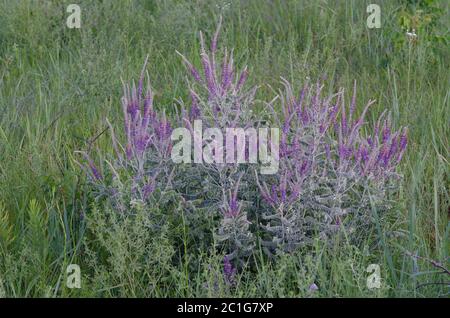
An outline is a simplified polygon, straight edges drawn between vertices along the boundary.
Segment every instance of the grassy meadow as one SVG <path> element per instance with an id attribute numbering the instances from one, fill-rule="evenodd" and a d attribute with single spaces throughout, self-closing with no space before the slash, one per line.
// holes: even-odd
<path id="1" fill-rule="evenodd" d="M 436 264 L 449 268 L 450 164 L 450 83 L 449 17 L 447 1 L 365 0 L 332 1 L 280 0 L 191 0 L 52 1 L 42 0 L 0 0 L 0 297 L 448 297 L 450 279 Z M 121 105 L 122 83 L 138 79 L 146 55 L 150 57 L 147 68 L 155 95 L 155 107 L 174 115 L 180 100 L 188 100 L 187 73 L 177 50 L 199 66 L 199 30 L 210 38 L 221 15 L 224 19 L 218 47 L 233 48 L 237 66 L 249 65 L 249 84 L 260 86 L 255 97 L 259 106 L 272 99 L 281 87 L 280 77 L 286 78 L 298 88 L 307 80 L 324 79 L 326 93 L 332 93 L 343 87 L 349 100 L 356 80 L 359 112 L 369 98 L 376 100 L 367 117 L 370 126 L 386 108 L 390 112 L 394 127 L 408 126 L 409 144 L 398 171 L 403 175 L 392 209 L 379 220 L 376 229 L 359 248 L 343 241 L 329 246 L 318 240 L 310 251 L 278 255 L 274 262 L 262 255 L 255 257 L 252 270 L 239 272 L 235 287 L 226 286 L 218 277 L 222 275 L 222 255 L 219 249 L 200 249 L 191 255 L 190 229 L 184 221 L 169 223 L 158 237 L 145 237 L 145 222 L 117 221 L 115 216 L 106 215 L 94 200 L 84 172 L 78 163 L 84 160 L 77 151 L 87 151 L 96 162 L 102 154 L 113 152 L 106 118 L 116 128 L 120 140 L 123 117 Z M 81 6 L 81 29 L 68 29 L 66 6 L 74 1 Z M 375 2 L 381 6 L 381 29 L 368 29 L 366 6 Z M 77 263 L 81 269 L 81 288 L 71 289 L 66 286 L 66 267 Z M 369 289 L 366 285 L 368 264 L 380 264 L 381 288 Z M 152 211 L 157 214 L 178 213 L 179 207 L 174 204 L 174 211 Z M 406 35 L 413 27 L 417 37 Z M 313 282 L 319 287 L 315 292 L 309 288 Z"/>

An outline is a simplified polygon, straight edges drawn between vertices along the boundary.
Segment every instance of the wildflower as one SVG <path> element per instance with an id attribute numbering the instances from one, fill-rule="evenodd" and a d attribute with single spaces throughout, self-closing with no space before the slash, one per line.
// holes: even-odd
<path id="1" fill-rule="evenodd" d="M 236 269 L 232 264 L 228 255 L 225 255 L 223 261 L 223 270 L 225 281 L 228 285 L 233 285 L 235 282 Z"/>
<path id="2" fill-rule="evenodd" d="M 314 283 L 312 283 L 309 287 L 309 289 L 308 287 L 309 292 L 314 292 L 319 290 L 318 286 Z"/>
<path id="3" fill-rule="evenodd" d="M 85 153 L 83 153 L 84 157 L 87 162 L 93 178 L 95 181 L 99 181 L 103 179 L 103 177 L 99 170 L 97 168 L 93 161 L 89 155 Z"/>
<path id="4" fill-rule="evenodd" d="M 243 174 L 241 174 L 236 184 L 232 194 L 230 195 L 229 202 L 226 202 L 224 210 L 224 216 L 228 218 L 233 218 L 237 217 L 241 210 L 241 207 L 239 203 L 237 198 L 239 186 L 242 175 Z"/>
<path id="5" fill-rule="evenodd" d="M 102 178 L 102 176 L 96 167 L 93 163 L 94 162 L 90 162 L 89 165 L 91 169 L 93 175 L 96 180 L 101 180 Z"/>
<path id="6" fill-rule="evenodd" d="M 243 86 L 246 81 L 248 76 L 248 71 L 246 66 L 243 71 L 241 73 L 239 77 L 239 79 L 236 86 L 236 91 L 239 91 Z"/>
<path id="7" fill-rule="evenodd" d="M 158 174 L 157 172 L 148 183 L 144 185 L 142 189 L 143 193 L 143 200 L 145 200 L 155 191 L 156 185 L 156 178 Z"/>
<path id="8" fill-rule="evenodd" d="M 280 248 L 288 252 L 309 242 L 310 238 L 308 232 L 311 228 L 318 229 L 320 237 L 328 237 L 336 233 L 337 225 L 347 227 L 353 222 L 367 223 L 367 217 L 354 213 L 351 223 L 346 221 L 347 214 L 363 210 L 370 205 L 370 200 L 366 196 L 365 188 L 383 189 L 385 182 L 396 176 L 395 168 L 402 155 L 407 143 L 406 130 L 394 131 L 390 118 L 386 118 L 382 113 L 373 131 L 364 136 L 361 129 L 364 125 L 364 118 L 373 101 L 369 101 L 359 116 L 355 116 L 356 108 L 356 84 L 353 89 L 353 97 L 348 108 L 344 101 L 344 91 L 340 90 L 337 94 L 325 98 L 321 96 L 321 84 L 317 83 L 313 89 L 306 84 L 301 90 L 299 98 L 295 98 L 290 83 L 283 79 L 284 91 L 279 98 L 281 105 L 281 117 L 271 104 L 273 116 L 282 129 L 280 148 L 280 173 L 270 178 L 256 179 L 260 194 L 266 204 L 263 209 L 264 228 L 270 238 L 264 242 L 265 246 Z M 382 202 L 386 194 L 382 192 L 378 195 Z M 351 192 L 351 188 L 360 190 Z"/>

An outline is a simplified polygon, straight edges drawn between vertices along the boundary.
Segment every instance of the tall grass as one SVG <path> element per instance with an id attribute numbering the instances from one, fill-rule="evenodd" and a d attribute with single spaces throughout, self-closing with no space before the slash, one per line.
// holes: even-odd
<path id="1" fill-rule="evenodd" d="M 362 296 L 366 297 L 439 296 L 449 293 L 447 285 L 417 285 L 429 282 L 443 282 L 445 278 L 428 262 L 408 256 L 407 251 L 448 265 L 450 223 L 449 176 L 450 125 L 449 96 L 449 54 L 448 45 L 425 35 L 437 33 L 448 37 L 448 7 L 443 1 L 437 4 L 443 11 L 433 16 L 435 24 L 422 28 L 415 42 L 409 41 L 399 23 L 399 11 L 415 8 L 414 1 L 378 1 L 382 9 L 382 29 L 366 28 L 366 7 L 371 1 L 234 1 L 178 1 L 172 0 L 78 1 L 82 9 L 82 29 L 68 29 L 65 25 L 67 1 L 0 0 L 0 296 L 160 296 Z M 149 55 L 149 71 L 158 104 L 170 113 L 176 109 L 175 99 L 187 99 L 183 83 L 186 72 L 175 49 L 195 61 L 199 30 L 214 32 L 219 15 L 224 19 L 222 41 L 234 49 L 237 65 L 249 64 L 251 84 L 270 83 L 259 90 L 257 98 L 268 100 L 279 87 L 278 77 L 282 76 L 295 83 L 302 83 L 308 78 L 327 77 L 329 93 L 346 86 L 348 99 L 356 79 L 359 100 L 378 99 L 372 110 L 370 123 L 386 108 L 392 112 L 394 125 L 409 127 L 410 144 L 401 167 L 403 178 L 395 206 L 388 220 L 379 220 L 375 253 L 356 249 L 352 246 L 333 248 L 317 241 L 313 255 L 281 255 L 277 263 L 269 263 L 262 257 L 256 260 L 257 272 L 238 274 L 237 285 L 231 288 L 221 281 L 221 256 L 211 252 L 196 259 L 184 254 L 182 246 L 170 246 L 165 235 L 185 237 L 188 226 L 167 229 L 155 245 L 137 234 L 140 224 L 129 224 L 129 234 L 108 224 L 109 233 L 95 231 L 105 224 L 105 211 L 99 211 L 85 185 L 85 176 L 79 168 L 76 150 L 87 150 L 95 160 L 97 150 L 112 151 L 106 117 L 115 125 L 121 124 L 120 92 L 122 79 L 127 81 L 139 74 L 145 55 Z M 80 264 L 83 276 L 81 290 L 69 290 L 65 283 L 66 266 L 71 263 Z M 366 286 L 366 266 L 375 262 L 381 266 L 382 289 L 370 291 Z M 139 244 L 150 248 L 147 252 L 159 255 L 161 262 L 151 263 L 152 270 L 140 267 L 139 257 L 148 261 Z M 90 247 L 102 244 L 114 250 L 95 254 Z M 120 268 L 128 257 L 137 264 L 132 268 Z M 307 289 L 315 281 L 320 289 L 313 293 Z M 131 250 L 124 236 L 134 236 Z M 116 268 L 116 272 L 107 272 L 108 265 Z M 150 279 L 152 286 L 144 286 Z"/>

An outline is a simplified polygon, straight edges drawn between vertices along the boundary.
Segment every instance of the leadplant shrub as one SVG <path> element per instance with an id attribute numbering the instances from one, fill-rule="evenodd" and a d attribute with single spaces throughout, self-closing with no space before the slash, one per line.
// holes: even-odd
<path id="1" fill-rule="evenodd" d="M 180 113 L 170 118 L 153 107 L 153 95 L 149 83 L 144 93 L 145 64 L 137 86 L 124 84 L 124 94 L 122 98 L 124 143 L 117 138 L 111 125 L 112 138 L 115 154 L 104 155 L 100 170 L 86 154 L 89 177 L 98 201 L 112 211 L 123 216 L 117 222 L 146 211 L 151 216 L 156 207 L 169 216 L 158 220 L 167 221 L 172 213 L 182 213 L 183 226 L 188 226 L 187 243 L 175 243 L 194 252 L 198 249 L 218 249 L 224 253 L 225 278 L 231 285 L 237 267 L 242 268 L 261 245 L 269 256 L 279 251 L 291 253 L 310 246 L 314 239 L 333 241 L 336 234 L 343 232 L 356 245 L 374 222 L 372 210 L 381 212 L 389 210 L 391 196 L 400 177 L 396 172 L 407 145 L 407 128 L 393 129 L 388 113 L 383 113 L 373 127 L 366 124 L 366 115 L 374 101 L 369 101 L 361 113 L 357 113 L 356 84 L 351 102 L 345 102 L 343 89 L 330 96 L 324 96 L 322 90 L 325 83 L 305 83 L 297 96 L 292 84 L 283 79 L 280 94 L 267 103 L 267 111 L 254 112 L 256 87 L 247 88 L 248 68 L 238 71 L 234 63 L 232 50 L 217 51 L 220 22 L 208 48 L 200 32 L 200 68 L 179 53 L 192 78 L 187 84 L 190 100 L 189 105 L 180 100 Z M 172 147 L 171 133 L 173 127 L 186 127 L 194 135 L 193 120 L 202 119 L 203 128 L 261 127 L 267 125 L 281 128 L 279 172 L 273 175 L 260 175 L 258 165 L 224 163 L 174 164 L 170 155 Z M 171 221 L 178 219 L 172 214 Z M 148 235 L 157 235 L 149 230 Z M 208 145 L 203 141 L 201 148 Z"/>
<path id="2" fill-rule="evenodd" d="M 223 131 L 227 128 L 242 128 L 255 127 L 258 122 L 253 110 L 256 86 L 247 90 L 245 86 L 248 74 L 246 66 L 239 72 L 234 65 L 233 50 L 229 51 L 225 48 L 220 56 L 217 52 L 217 45 L 221 22 L 218 27 L 211 41 L 210 49 L 206 46 L 202 33 L 200 33 L 200 39 L 201 49 L 200 56 L 202 63 L 200 72 L 186 57 L 179 53 L 192 77 L 193 81 L 189 81 L 191 103 L 189 111 L 182 102 L 181 109 L 181 117 L 184 124 L 194 136 L 193 121 L 201 118 L 203 128 L 217 128 Z M 218 221 L 215 233 L 215 242 L 224 247 L 227 254 L 224 262 L 228 264 L 234 259 L 241 267 L 245 258 L 250 256 L 255 246 L 254 241 L 254 235 L 250 230 L 250 223 L 246 209 L 249 202 L 243 202 L 251 197 L 248 193 L 240 193 L 244 189 L 252 186 L 249 182 L 252 177 L 251 168 L 247 165 L 241 165 L 226 163 L 205 164 L 190 166 L 194 173 L 190 175 L 190 180 L 199 180 L 200 189 L 194 189 L 189 192 L 184 189 L 183 193 L 188 196 L 195 192 L 206 201 L 207 210 L 216 217 Z M 207 141 L 203 141 L 201 147 L 207 147 Z M 182 175 L 179 180 L 184 180 Z"/>
<path id="3" fill-rule="evenodd" d="M 360 116 L 355 115 L 356 103 L 356 83 L 350 106 L 345 103 L 343 89 L 331 96 L 321 97 L 323 85 L 319 82 L 313 85 L 305 84 L 298 96 L 294 96 L 292 85 L 283 79 L 284 91 L 280 93 L 279 103 L 282 114 L 278 114 L 274 105 L 270 105 L 276 123 L 281 129 L 280 156 L 280 169 L 277 175 L 256 179 L 266 206 L 261 209 L 264 221 L 263 226 L 268 235 L 263 244 L 269 252 L 279 248 L 290 253 L 299 247 L 310 244 L 313 237 L 328 241 L 340 230 L 344 230 L 354 239 L 360 238 L 361 234 L 366 233 L 373 222 L 372 208 L 385 212 L 389 207 L 389 195 L 395 188 L 395 182 L 399 177 L 395 170 L 402 157 L 407 143 L 407 130 L 393 131 L 388 117 L 383 112 L 373 130 L 368 129 L 364 134 L 365 115 L 373 101 L 368 102 Z"/>

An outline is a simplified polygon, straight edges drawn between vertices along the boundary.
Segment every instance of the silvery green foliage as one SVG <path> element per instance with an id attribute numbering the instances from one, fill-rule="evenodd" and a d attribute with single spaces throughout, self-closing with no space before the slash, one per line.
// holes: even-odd
<path id="1" fill-rule="evenodd" d="M 355 241 L 373 222 L 372 208 L 384 212 L 389 206 L 389 195 L 398 176 L 395 171 L 406 147 L 406 129 L 392 133 L 389 120 L 384 121 L 382 133 L 378 133 L 382 118 L 378 122 L 373 133 L 366 136 L 361 132 L 365 115 L 372 102 L 368 103 L 359 117 L 355 117 L 356 99 L 355 92 L 349 108 L 345 105 L 343 90 L 334 95 L 325 98 L 321 96 L 322 84 L 304 86 L 298 98 L 294 96 L 291 84 L 284 80 L 284 91 L 280 94 L 281 114 L 273 111 L 275 120 L 282 128 L 280 147 L 280 171 L 275 177 L 258 178 L 257 182 L 266 205 L 262 213 L 264 221 L 262 227 L 266 230 L 267 236 L 263 243 L 269 253 L 278 248 L 290 252 L 298 247 L 311 244 L 313 238 L 332 241 L 333 236 L 342 228 Z"/>
<path id="2" fill-rule="evenodd" d="M 230 191 L 229 198 L 224 197 L 223 201 L 222 212 L 223 216 L 219 228 L 217 236 L 217 240 L 224 243 L 227 248 L 231 253 L 227 257 L 227 261 L 235 259 L 240 262 L 238 265 L 243 265 L 242 260 L 249 255 L 251 255 L 254 246 L 253 242 L 254 238 L 249 227 L 251 223 L 248 221 L 246 213 L 243 212 L 243 203 L 238 201 L 238 194 L 240 182 L 243 174 L 241 173 L 233 191 Z"/>

